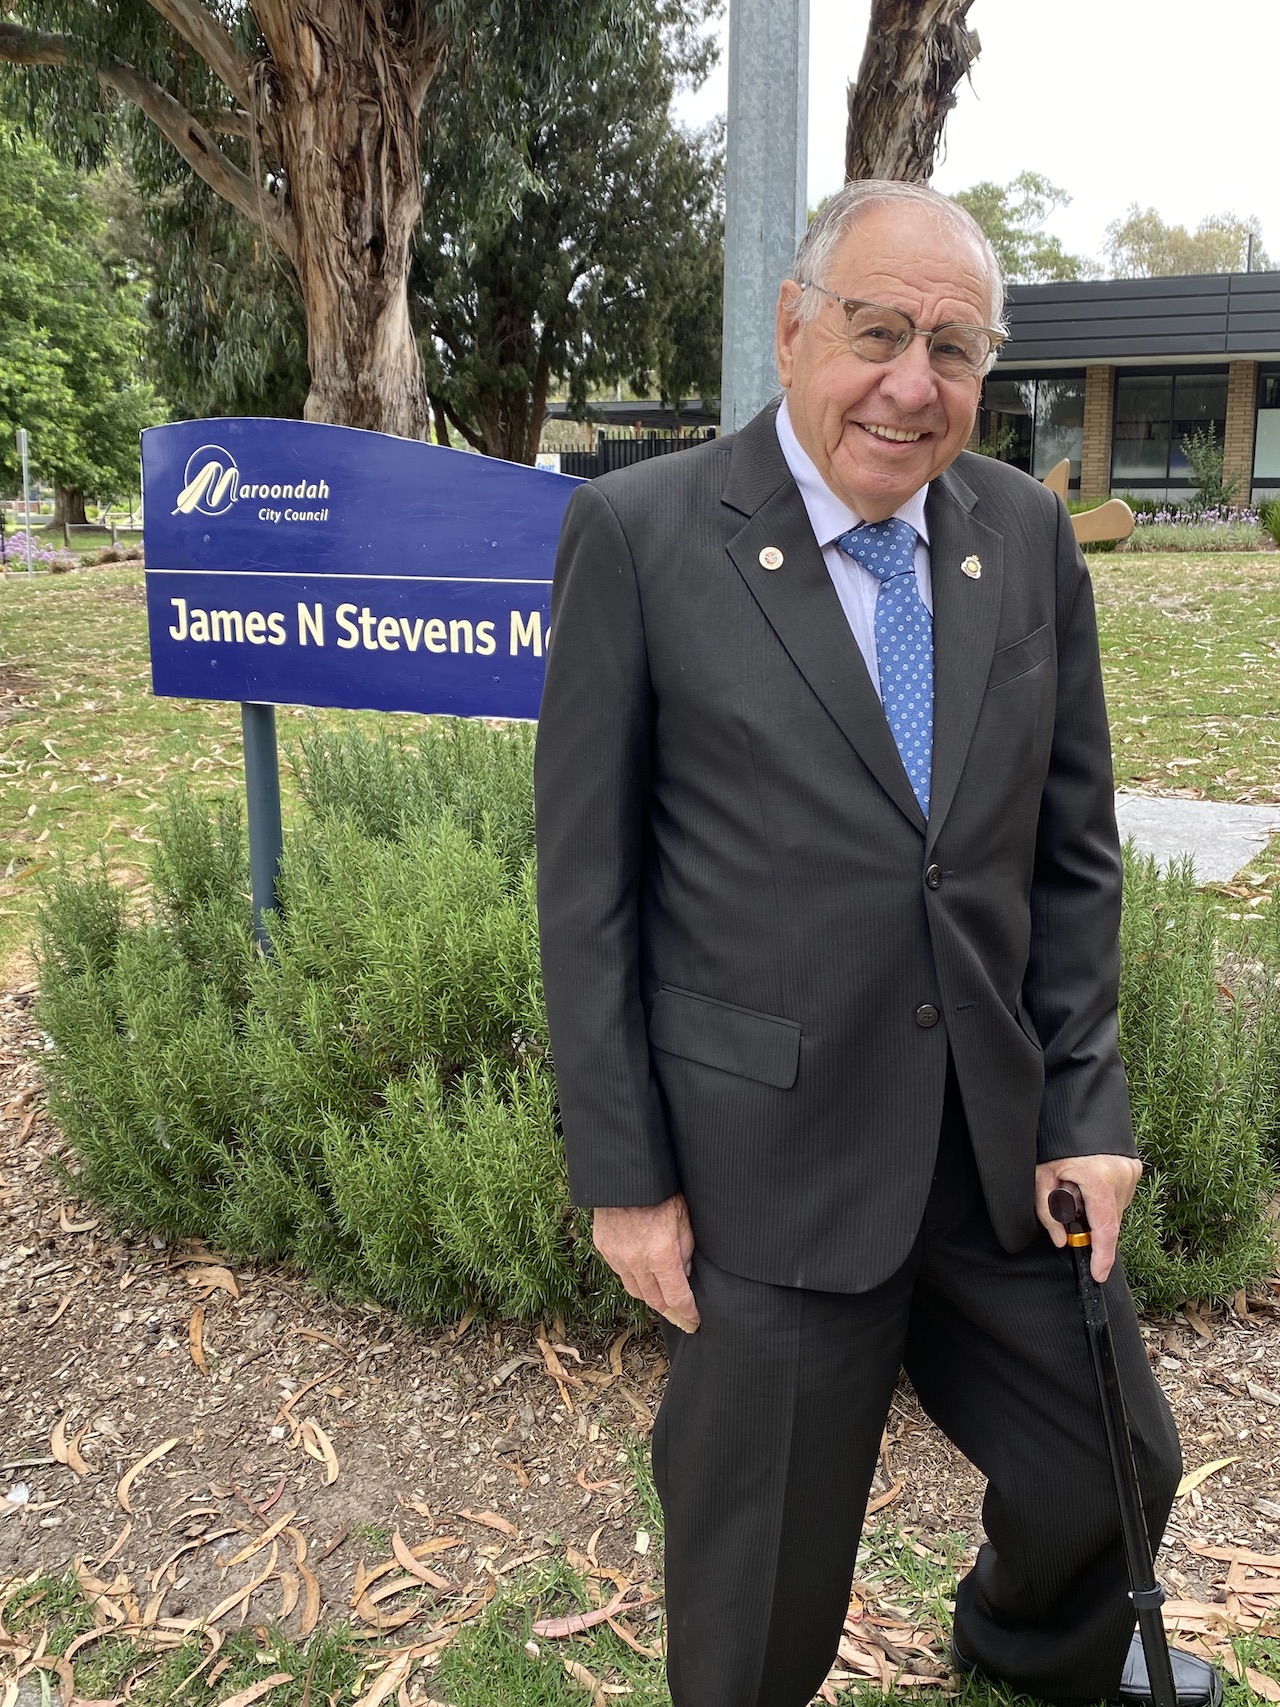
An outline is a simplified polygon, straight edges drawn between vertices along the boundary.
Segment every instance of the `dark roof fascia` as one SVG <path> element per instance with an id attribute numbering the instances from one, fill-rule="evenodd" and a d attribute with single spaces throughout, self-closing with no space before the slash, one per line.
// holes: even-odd
<path id="1" fill-rule="evenodd" d="M 1093 281 L 1009 286 L 1006 309 L 1012 335 L 1002 354 L 998 369 L 1006 371 L 1032 363 L 1070 365 L 1240 358 L 1268 359 L 1280 343 L 1280 272 Z"/>

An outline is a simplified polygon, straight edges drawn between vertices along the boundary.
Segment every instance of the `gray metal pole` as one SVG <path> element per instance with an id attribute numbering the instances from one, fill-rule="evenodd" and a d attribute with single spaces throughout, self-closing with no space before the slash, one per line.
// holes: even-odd
<path id="1" fill-rule="evenodd" d="M 774 341 L 775 308 L 779 284 L 789 273 L 794 249 L 807 223 L 807 110 L 809 30 L 809 0 L 730 0 L 723 363 L 721 401 L 721 431 L 737 431 L 777 393 Z"/>
<path id="2" fill-rule="evenodd" d="M 241 707 L 244 749 L 254 938 L 263 954 L 271 954 L 270 936 L 264 921 L 264 913 L 277 907 L 277 881 L 282 852 L 282 823 L 275 709 L 273 705 L 243 702 Z"/>
<path id="3" fill-rule="evenodd" d="M 25 528 L 24 533 L 27 574 L 33 575 L 29 486 L 28 443 L 28 436 L 25 428 L 17 428 L 17 447 L 21 455 Z"/>

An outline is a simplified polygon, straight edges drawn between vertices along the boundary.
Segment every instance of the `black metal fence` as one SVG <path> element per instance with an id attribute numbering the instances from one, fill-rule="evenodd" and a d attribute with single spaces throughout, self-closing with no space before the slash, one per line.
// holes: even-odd
<path id="1" fill-rule="evenodd" d="M 608 433 L 603 429 L 598 431 L 595 450 L 560 451 L 560 469 L 562 473 L 588 479 L 654 457 L 689 448 L 716 436 L 716 427 L 695 429 L 680 435 L 674 431 L 660 432 L 648 431 L 638 437 L 632 434 Z"/>

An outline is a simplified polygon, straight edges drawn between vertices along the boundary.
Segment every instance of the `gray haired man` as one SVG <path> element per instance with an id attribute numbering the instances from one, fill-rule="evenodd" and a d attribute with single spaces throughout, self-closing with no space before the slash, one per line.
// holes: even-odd
<path id="1" fill-rule="evenodd" d="M 628 1289 L 664 1315 L 673 1368 L 652 1444 L 666 1527 L 669 1680 L 675 1707 L 805 1707 L 838 1646 L 881 1430 L 903 1365 L 928 1413 L 987 1477 L 986 1542 L 956 1595 L 956 1662 L 1058 1703 L 1146 1698 L 1117 1516 L 1062 1231 L 1047 1215 L 1047 1194 L 1066 1179 L 1083 1191 L 1112 1307 L 1152 1540 L 1160 1537 L 1180 1471 L 1176 1435 L 1146 1361 L 1114 1244 L 1139 1176 L 1116 1024 L 1121 869 L 1091 587 L 1062 505 L 1026 475 L 963 451 L 1002 333 L 1000 271 L 982 233 L 955 204 L 919 186 L 862 182 L 834 197 L 810 228 L 778 300 L 777 355 L 783 397 L 736 435 L 605 478 L 574 495 L 561 542 L 536 766 L 543 963 L 572 1192 L 595 1211 L 596 1244 Z M 1209 1700 L 1212 1673 L 1188 1661 L 1186 1707 Z"/>

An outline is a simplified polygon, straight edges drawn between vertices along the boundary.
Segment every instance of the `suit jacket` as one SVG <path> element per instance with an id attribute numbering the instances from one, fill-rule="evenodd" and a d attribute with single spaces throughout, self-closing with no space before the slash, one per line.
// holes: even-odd
<path id="1" fill-rule="evenodd" d="M 638 1205 L 685 1191 L 698 1246 L 720 1267 L 765 1282 L 839 1291 L 874 1287 L 905 1261 L 920 1224 L 936 1152 L 950 1050 L 994 1229 L 1011 1251 L 1033 1238 L 1035 1161 L 1089 1152 L 1135 1153 L 1116 1023 L 1121 866 L 1091 586 L 1063 505 L 1040 484 L 1000 463 L 966 453 L 930 486 L 927 502 L 934 602 L 935 716 L 930 815 L 926 824 L 777 441 L 772 406 L 736 435 L 605 477 L 575 493 L 566 515 L 555 577 L 551 643 L 536 755 L 541 954 L 571 1189 L 582 1205 Z M 761 565 L 763 547 L 783 552 L 779 569 Z"/>

